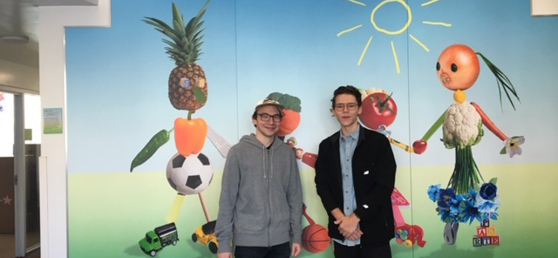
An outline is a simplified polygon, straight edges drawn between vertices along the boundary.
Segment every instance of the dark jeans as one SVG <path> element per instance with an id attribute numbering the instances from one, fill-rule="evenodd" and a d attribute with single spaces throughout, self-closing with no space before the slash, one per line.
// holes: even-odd
<path id="1" fill-rule="evenodd" d="M 235 251 L 235 257 L 240 258 L 289 258 L 291 252 L 289 242 L 269 247 L 262 247 L 240 246 L 236 246 Z"/>
<path id="2" fill-rule="evenodd" d="M 371 246 L 359 245 L 351 247 L 345 246 L 338 243 L 334 241 L 334 254 L 336 258 L 391 258 L 391 251 L 389 243 L 385 245 L 379 246 Z"/>

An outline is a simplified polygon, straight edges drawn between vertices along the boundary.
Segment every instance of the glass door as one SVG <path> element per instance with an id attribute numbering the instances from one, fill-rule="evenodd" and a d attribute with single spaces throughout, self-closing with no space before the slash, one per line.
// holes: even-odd
<path id="1" fill-rule="evenodd" d="M 15 172 L 13 151 L 14 141 L 14 94 L 0 92 L 0 219 L 0 247 L 0 257 L 15 257 L 15 201 L 14 170 Z"/>
<path id="2" fill-rule="evenodd" d="M 38 164 L 41 151 L 41 107 L 40 96 L 28 94 L 24 94 L 24 136 L 25 146 L 24 150 L 25 154 L 25 182 L 21 182 L 25 185 L 25 191 L 26 199 L 25 203 L 26 209 L 25 224 L 26 228 L 25 233 L 25 246 L 26 254 L 38 250 L 40 246 L 40 218 L 39 195 L 39 171 Z"/>
<path id="3" fill-rule="evenodd" d="M 37 163 L 40 152 L 40 97 L 35 95 L 15 94 L 0 92 L 0 219 L 0 257 L 22 257 L 39 248 L 39 224 L 38 167 Z"/>

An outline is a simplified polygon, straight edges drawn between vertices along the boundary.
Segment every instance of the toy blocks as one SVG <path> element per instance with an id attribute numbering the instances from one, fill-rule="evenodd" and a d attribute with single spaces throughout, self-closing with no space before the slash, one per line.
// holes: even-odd
<path id="1" fill-rule="evenodd" d="M 490 226 L 490 224 L 489 220 L 483 220 L 480 225 L 477 229 L 477 235 L 474 235 L 472 239 L 473 241 L 473 246 L 475 247 L 488 246 L 492 245 L 496 246 L 500 245 L 500 239 L 496 232 L 496 228 L 494 226 Z"/>

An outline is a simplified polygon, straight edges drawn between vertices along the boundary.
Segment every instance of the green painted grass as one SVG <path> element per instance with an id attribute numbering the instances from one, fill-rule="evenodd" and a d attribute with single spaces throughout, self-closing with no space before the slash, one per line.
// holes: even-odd
<path id="1" fill-rule="evenodd" d="M 429 185 L 441 183 L 444 188 L 448 181 L 452 170 L 451 166 L 398 167 L 396 187 L 411 201 L 412 208 L 402 209 L 403 216 L 408 224 L 417 224 L 424 229 L 427 243 L 424 248 L 407 248 L 392 242 L 393 257 L 401 258 L 406 257 L 551 257 L 555 256 L 553 233 L 558 227 L 557 215 L 558 193 L 555 187 L 558 176 L 558 164 L 531 164 L 519 165 L 479 166 L 486 181 L 497 176 L 501 204 L 499 211 L 500 219 L 492 222 L 501 238 L 501 246 L 472 247 L 472 237 L 476 232 L 477 223 L 460 225 L 456 244 L 450 247 L 443 242 L 442 234 L 444 225 L 435 212 L 436 204 L 430 201 L 426 192 Z M 147 231 L 166 223 L 166 218 L 176 195 L 175 191 L 168 185 L 164 172 L 142 173 L 69 174 L 69 252 L 71 258 L 124 257 L 147 257 L 139 248 L 138 242 Z M 177 246 L 169 246 L 158 253 L 157 257 L 213 257 L 207 247 L 191 241 L 191 235 L 197 227 L 206 222 L 198 195 L 186 196 L 177 224 L 180 240 Z M 326 225 L 327 218 L 313 184 L 314 170 L 301 166 L 301 176 L 305 202 L 308 207 L 307 212 L 318 224 Z M 216 170 L 211 186 L 203 192 L 212 219 L 216 220 L 222 171 Z M 305 251 L 300 257 L 333 257 L 331 248 L 319 254 L 311 254 Z M 303 218 L 303 227 L 309 223 Z"/>

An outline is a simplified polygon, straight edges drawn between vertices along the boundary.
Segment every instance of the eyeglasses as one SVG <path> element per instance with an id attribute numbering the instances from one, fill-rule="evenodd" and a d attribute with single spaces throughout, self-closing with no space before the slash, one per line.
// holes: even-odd
<path id="1" fill-rule="evenodd" d="M 264 122 L 266 122 L 270 120 L 270 118 L 273 118 L 273 121 L 276 122 L 281 122 L 282 120 L 282 116 L 280 115 L 272 115 L 265 113 L 259 113 L 256 115 L 260 116 L 261 120 Z"/>
<path id="2" fill-rule="evenodd" d="M 352 111 L 356 110 L 358 108 L 358 104 L 356 103 L 349 103 L 345 104 L 339 103 L 340 104 L 336 104 L 334 108 L 335 108 L 336 111 L 343 111 L 345 108 L 346 106 L 347 110 Z"/>

